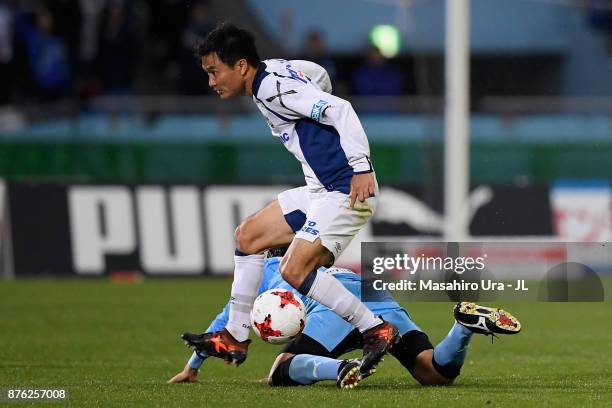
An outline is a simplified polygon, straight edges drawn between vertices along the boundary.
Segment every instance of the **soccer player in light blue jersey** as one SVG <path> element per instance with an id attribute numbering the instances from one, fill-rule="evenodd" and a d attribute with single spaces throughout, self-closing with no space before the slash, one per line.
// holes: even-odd
<path id="1" fill-rule="evenodd" d="M 370 156 L 369 144 L 362 125 L 349 102 L 331 94 L 331 84 L 327 72 L 317 64 L 306 61 L 292 61 L 280 59 L 260 60 L 253 35 L 225 22 L 210 32 L 199 47 L 202 67 L 208 75 L 209 83 L 222 100 L 241 95 L 250 97 L 266 121 L 272 134 L 300 162 L 305 178 L 304 186 L 282 192 L 276 200 L 241 222 L 235 232 L 236 242 L 234 275 L 227 318 L 223 327 L 216 327 L 214 332 L 195 335 L 185 333 L 182 338 L 199 351 L 222 358 L 237 365 L 245 361 L 249 343 L 249 315 L 262 278 L 265 250 L 288 245 L 288 251 L 281 261 L 280 270 L 285 281 L 298 292 L 317 301 L 359 330 L 363 335 L 363 360 L 360 369 L 365 373 L 378 363 L 398 334 L 397 328 L 370 310 L 331 274 L 317 272 L 321 266 L 331 266 L 372 216 L 376 208 L 378 187 Z"/>
<path id="2" fill-rule="evenodd" d="M 455 305 L 454 312 L 456 321 L 447 336 L 434 348 L 427 336 L 412 320 L 411 316 L 386 291 L 373 302 L 364 302 L 367 307 L 398 328 L 401 337 L 390 347 L 390 352 L 422 385 L 450 385 L 459 374 L 473 333 L 492 334 L 517 334 L 521 328 L 517 319 L 503 310 L 485 307 L 466 302 Z M 366 373 L 362 372 L 360 359 L 339 360 L 340 355 L 363 346 L 361 333 L 321 304 L 300 294 L 308 315 L 303 333 L 287 345 L 274 361 L 267 382 L 273 386 L 306 385 L 325 380 L 335 380 L 339 388 L 353 388 L 364 378 L 374 371 L 374 366 Z M 283 278 L 279 270 L 280 258 L 274 257 L 266 260 L 264 274 L 258 293 L 274 288 L 293 289 Z M 335 268 L 320 268 L 318 272 L 331 274 L 348 290 L 357 297 L 361 296 L 361 278 L 350 270 Z M 196 381 L 199 370 L 208 354 L 195 351 L 184 369 L 171 379 L 170 383 Z M 209 326 L 206 332 L 213 332 L 226 325 L 229 312 L 229 303 Z"/>

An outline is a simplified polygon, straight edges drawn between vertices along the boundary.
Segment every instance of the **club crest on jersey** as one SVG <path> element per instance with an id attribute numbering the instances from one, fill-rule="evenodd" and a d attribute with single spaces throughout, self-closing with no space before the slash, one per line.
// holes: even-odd
<path id="1" fill-rule="evenodd" d="M 328 104 L 328 102 L 324 100 L 320 100 L 314 104 L 311 111 L 310 118 L 318 122 L 320 121 L 320 119 L 321 115 L 324 110 L 324 109 Z"/>
<path id="2" fill-rule="evenodd" d="M 308 83 L 306 75 L 301 71 L 296 71 L 290 68 L 292 66 L 287 64 L 286 68 L 289 73 L 290 73 L 291 77 L 292 78 L 300 81 L 304 83 Z"/>

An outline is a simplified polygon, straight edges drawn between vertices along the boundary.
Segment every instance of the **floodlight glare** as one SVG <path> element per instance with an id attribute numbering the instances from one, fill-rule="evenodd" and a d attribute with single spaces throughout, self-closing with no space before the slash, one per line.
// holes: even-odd
<path id="1" fill-rule="evenodd" d="M 370 39 L 373 45 L 377 47 L 386 58 L 391 58 L 397 55 L 400 49 L 401 42 L 399 29 L 392 25 L 378 25 L 373 27 L 370 33 Z"/>

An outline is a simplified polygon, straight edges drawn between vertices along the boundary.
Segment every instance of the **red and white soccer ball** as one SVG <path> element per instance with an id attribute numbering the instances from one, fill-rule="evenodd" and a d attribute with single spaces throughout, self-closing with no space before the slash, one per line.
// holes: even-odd
<path id="1" fill-rule="evenodd" d="M 299 297 L 289 290 L 277 288 L 269 290 L 259 295 L 255 300 L 251 314 L 251 326 L 258 337 L 267 342 L 273 344 L 278 344 L 287 343 L 300 334 L 304 327 L 306 320 L 306 312 L 304 304 Z"/>

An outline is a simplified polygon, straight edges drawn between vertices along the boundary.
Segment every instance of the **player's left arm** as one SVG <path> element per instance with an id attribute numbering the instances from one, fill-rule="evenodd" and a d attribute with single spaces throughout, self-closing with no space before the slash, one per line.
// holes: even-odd
<path id="1" fill-rule="evenodd" d="M 183 370 L 178 373 L 170 379 L 167 383 L 170 384 L 187 382 L 191 383 L 192 382 L 197 382 L 197 378 L 199 370 L 191 367 L 188 362 L 183 369 Z"/>
<path id="2" fill-rule="evenodd" d="M 351 183 L 350 195 L 350 207 L 353 208 L 357 199 L 361 202 L 375 195 L 375 178 L 372 165 L 370 159 L 370 149 L 366 134 L 357 115 L 352 106 L 348 101 L 334 96 L 334 98 L 329 104 L 325 106 L 321 114 L 320 122 L 334 127 L 340 136 L 340 142 L 354 173 Z"/>
<path id="3" fill-rule="evenodd" d="M 209 357 L 204 353 L 199 353 L 194 351 L 182 371 L 169 380 L 168 383 L 191 382 L 197 381 L 197 374 L 204 361 Z M 229 303 L 227 303 L 223 310 L 219 313 L 211 323 L 205 332 L 207 333 L 217 331 L 222 329 L 226 326 L 229 316 Z"/>

